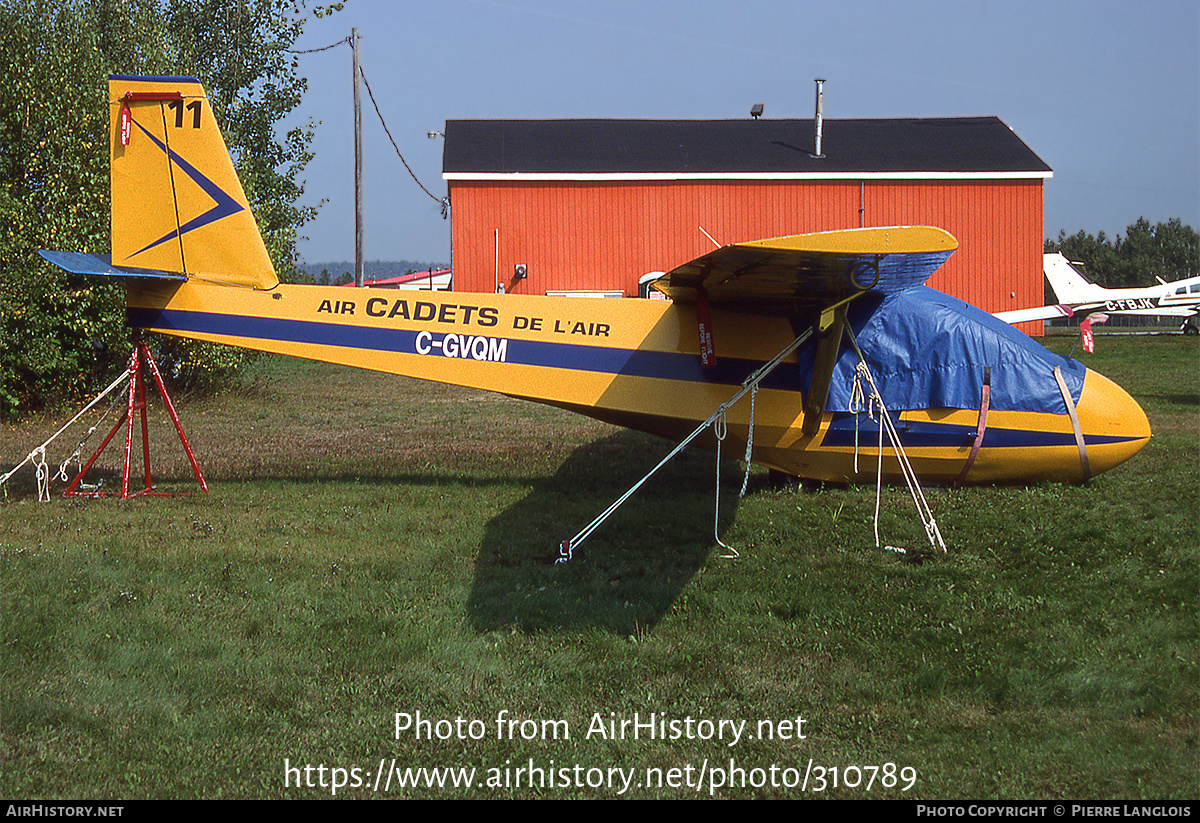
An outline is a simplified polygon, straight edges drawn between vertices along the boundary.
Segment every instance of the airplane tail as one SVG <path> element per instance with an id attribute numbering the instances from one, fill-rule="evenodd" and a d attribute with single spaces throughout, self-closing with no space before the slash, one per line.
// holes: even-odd
<path id="1" fill-rule="evenodd" d="M 279 282 L 205 93 L 198 79 L 183 77 L 109 77 L 112 266 L 116 268 L 151 269 L 259 289 L 273 289 Z"/>
<path id="2" fill-rule="evenodd" d="M 1054 292 L 1059 304 L 1077 305 L 1104 298 L 1098 296 L 1103 292 L 1103 288 L 1089 281 L 1079 273 L 1061 253 L 1044 254 L 1044 273 Z"/>

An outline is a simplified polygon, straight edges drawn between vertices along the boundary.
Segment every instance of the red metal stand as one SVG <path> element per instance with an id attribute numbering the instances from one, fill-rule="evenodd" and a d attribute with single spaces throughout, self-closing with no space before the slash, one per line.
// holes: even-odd
<path id="1" fill-rule="evenodd" d="M 196 478 L 203 490 L 207 492 L 207 486 L 182 427 L 177 413 L 166 389 L 157 366 L 139 333 L 134 331 L 134 347 L 130 362 L 130 379 L 126 411 L 66 490 L 63 496 L 90 497 L 118 496 L 122 499 L 143 495 L 169 496 L 153 489 L 151 477 L 144 377 L 142 367 L 143 362 L 148 366 L 190 462 Z M 82 479 L 122 426 L 126 430 L 121 492 L 75 491 Z M 129 492 L 133 445 L 135 412 L 140 411 L 145 488 L 139 491 Z"/>

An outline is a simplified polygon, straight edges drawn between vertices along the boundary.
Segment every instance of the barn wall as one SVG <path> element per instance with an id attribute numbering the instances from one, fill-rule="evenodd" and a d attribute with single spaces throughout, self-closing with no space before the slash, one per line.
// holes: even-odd
<path id="1" fill-rule="evenodd" d="M 867 214 L 873 225 L 920 223 L 943 227 L 959 240 L 960 248 L 928 284 L 991 312 L 1039 306 L 1043 301 L 1043 201 L 1041 180 L 1021 181 L 894 183 L 875 183 L 866 185 Z M 1042 323 L 1022 324 L 1021 329 L 1040 336 Z"/>
<path id="2" fill-rule="evenodd" d="M 714 248 L 700 227 L 723 244 L 805 232 L 880 225 L 927 224 L 942 227 L 959 239 L 960 249 L 929 284 L 993 312 L 1038 305 L 1042 302 L 1042 181 L 1036 180 L 988 182 L 906 181 L 772 182 L 542 182 L 508 183 L 451 181 L 452 243 L 456 290 L 493 292 L 498 274 L 507 291 L 540 294 L 550 290 L 620 290 L 636 296 L 638 278 L 649 271 L 666 271 Z M 513 282 L 514 264 L 526 264 L 529 275 L 525 281 Z M 1034 333 L 1041 324 L 1027 324 Z"/>

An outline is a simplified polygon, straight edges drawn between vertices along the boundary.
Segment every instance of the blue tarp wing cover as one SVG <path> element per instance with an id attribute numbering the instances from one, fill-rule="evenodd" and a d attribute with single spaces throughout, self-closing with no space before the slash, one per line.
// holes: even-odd
<path id="1" fill-rule="evenodd" d="M 1086 370 L 1080 362 L 1053 354 L 1020 331 L 965 302 L 923 286 L 887 296 L 868 294 L 852 302 L 847 317 L 889 411 L 936 408 L 979 409 L 986 367 L 991 367 L 990 407 L 994 409 L 1063 414 L 1067 411 L 1052 371 L 1059 366 L 1074 402 L 1078 402 Z M 858 358 L 847 340 L 843 342 L 831 382 L 826 411 L 849 411 L 851 384 Z M 802 385 L 811 383 L 812 343 L 807 357 L 801 351 Z"/>

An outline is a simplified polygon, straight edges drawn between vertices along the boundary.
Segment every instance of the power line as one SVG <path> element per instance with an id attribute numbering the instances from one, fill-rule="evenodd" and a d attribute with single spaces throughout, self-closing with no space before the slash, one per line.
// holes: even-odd
<path id="1" fill-rule="evenodd" d="M 447 213 L 448 200 L 436 196 L 425 187 L 417 177 L 401 153 L 395 140 L 391 134 L 371 90 L 369 83 L 360 63 L 359 71 L 370 98 L 382 125 L 398 156 L 401 161 L 419 187 L 432 199 L 440 204 L 442 208 L 443 218 Z"/>
<path id="2" fill-rule="evenodd" d="M 427 195 L 441 206 L 443 218 L 448 216 L 448 198 L 440 198 L 433 194 L 418 178 L 403 156 L 383 117 L 366 77 L 365 73 L 360 63 L 359 71 L 381 124 L 399 158 L 414 181 Z M 347 37 L 324 47 L 305 50 L 284 50 L 296 54 L 309 54 L 329 50 L 351 42 L 351 38 Z"/>
<path id="3" fill-rule="evenodd" d="M 285 52 L 296 54 L 306 54 L 315 53 L 332 49 L 343 44 L 349 43 L 350 39 L 351 38 L 347 37 L 341 40 L 327 46 L 323 47 L 305 50 L 284 49 Z"/>

